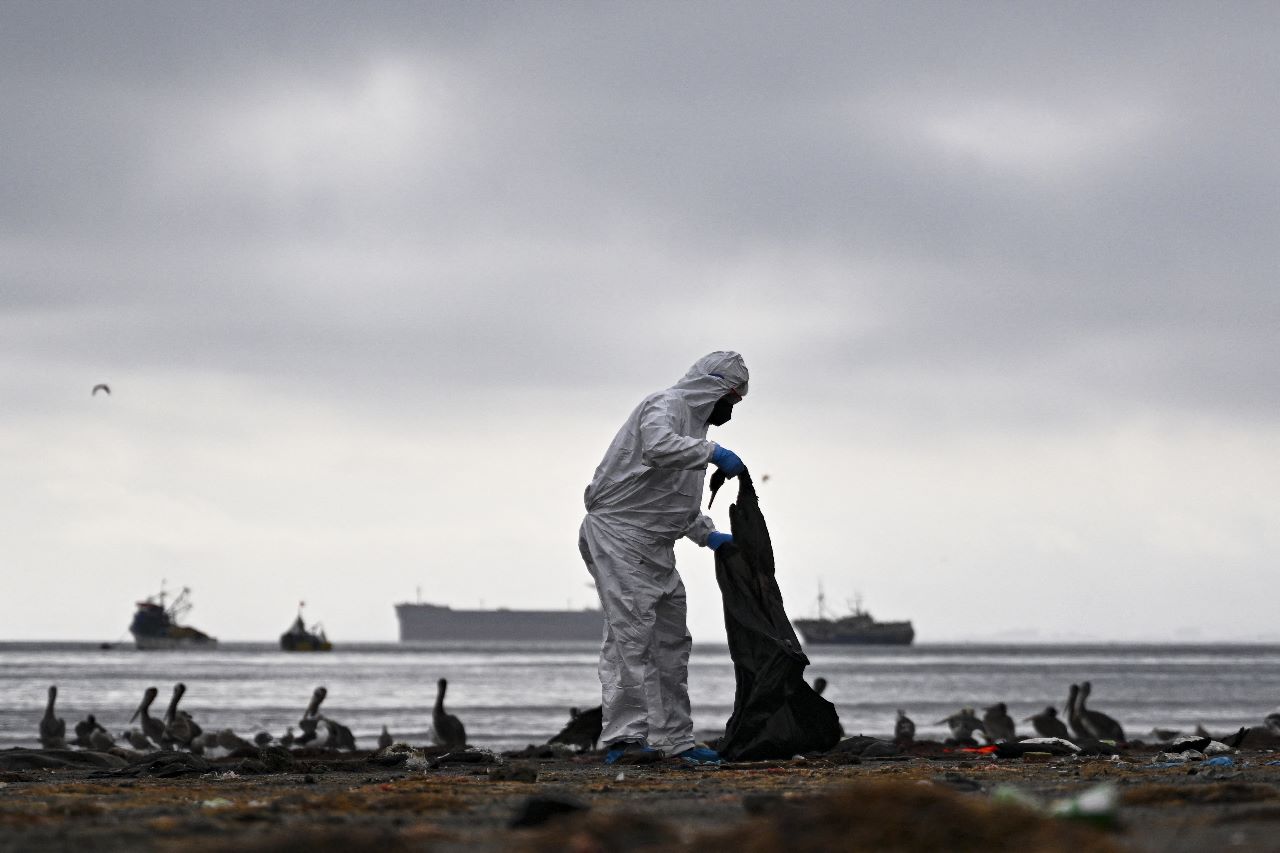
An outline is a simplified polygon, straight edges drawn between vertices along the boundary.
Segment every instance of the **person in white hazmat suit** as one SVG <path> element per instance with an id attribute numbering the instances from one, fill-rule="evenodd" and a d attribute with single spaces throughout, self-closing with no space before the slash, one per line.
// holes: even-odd
<path id="1" fill-rule="evenodd" d="M 749 372 L 740 354 L 721 350 L 703 357 L 674 386 L 646 397 L 632 412 L 614 438 L 585 493 L 586 516 L 580 528 L 579 549 L 600 595 L 605 624 L 599 671 L 602 687 L 603 727 L 601 739 L 607 746 L 606 763 L 612 764 L 635 752 L 628 760 L 653 760 L 666 755 L 696 762 L 719 762 L 719 756 L 711 750 L 694 746 L 687 681 L 691 636 L 686 625 L 687 606 L 684 586 L 675 565 L 674 544 L 681 535 L 714 550 L 733 540 L 731 535 L 716 531 L 711 519 L 699 511 L 706 469 L 711 462 L 732 478 L 746 469 L 736 454 L 706 438 L 709 426 L 727 423 L 734 405 L 747 394 Z"/>

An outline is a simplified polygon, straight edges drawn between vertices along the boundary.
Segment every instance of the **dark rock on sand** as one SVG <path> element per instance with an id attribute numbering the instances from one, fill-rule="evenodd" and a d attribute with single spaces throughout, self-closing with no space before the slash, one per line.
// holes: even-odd
<path id="1" fill-rule="evenodd" d="M 489 770 L 487 776 L 490 781 L 509 781 L 527 783 L 536 783 L 538 775 L 537 768 L 527 763 L 513 763 L 494 767 Z"/>
<path id="2" fill-rule="evenodd" d="M 838 762 L 842 759 L 853 757 L 860 759 L 882 758 L 902 755 L 902 749 L 894 743 L 873 737 L 859 735 L 843 739 L 824 755 Z"/>
<path id="3" fill-rule="evenodd" d="M 590 808 L 580 800 L 565 794 L 543 794 L 530 797 L 524 801 L 510 823 L 510 827 L 517 828 L 539 826 L 555 818 L 586 811 Z"/>

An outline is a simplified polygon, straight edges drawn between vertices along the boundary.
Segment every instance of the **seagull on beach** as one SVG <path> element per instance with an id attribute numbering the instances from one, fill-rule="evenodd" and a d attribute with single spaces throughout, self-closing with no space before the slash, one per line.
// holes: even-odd
<path id="1" fill-rule="evenodd" d="M 436 744 L 451 748 L 460 748 L 466 746 L 466 734 L 464 726 L 457 716 L 447 713 L 444 708 L 444 700 L 447 687 L 447 680 L 442 678 L 437 681 L 437 695 L 432 716 L 433 739 Z"/>
<path id="2" fill-rule="evenodd" d="M 66 730 L 65 720 L 55 716 L 55 706 L 57 695 L 57 686 L 49 686 L 48 691 L 48 698 L 45 712 L 40 722 L 39 731 L 39 740 L 43 749 L 65 749 L 67 745 L 65 740 Z"/>
<path id="3" fill-rule="evenodd" d="M 983 719 L 983 728 L 989 739 L 994 742 L 1011 742 L 1016 740 L 1016 728 L 1014 722 L 1007 712 L 1007 705 L 1002 702 L 985 709 Z"/>
<path id="4" fill-rule="evenodd" d="M 1050 737 L 1070 740 L 1070 734 L 1065 724 L 1058 718 L 1056 709 L 1052 706 L 1048 706 L 1038 714 L 1026 718 L 1023 722 L 1032 722 L 1036 733 L 1042 737 Z"/>

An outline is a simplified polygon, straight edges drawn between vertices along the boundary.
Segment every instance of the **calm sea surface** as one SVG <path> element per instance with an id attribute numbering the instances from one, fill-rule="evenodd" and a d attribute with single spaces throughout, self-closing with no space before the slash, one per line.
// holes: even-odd
<path id="1" fill-rule="evenodd" d="M 91 712 L 115 735 L 124 730 L 146 687 L 159 686 L 158 716 L 177 680 L 189 687 L 182 704 L 206 730 L 229 727 L 246 736 L 264 729 L 278 736 L 297 721 L 316 685 L 329 689 L 324 712 L 351 727 L 363 747 L 371 747 L 383 724 L 400 740 L 427 742 L 436 678 L 449 678 L 448 709 L 462 718 L 473 744 L 505 749 L 546 741 L 566 721 L 568 707 L 599 704 L 596 644 L 349 645 L 328 654 L 287 654 L 264 644 L 224 644 L 213 652 L 147 652 L 77 643 L 0 643 L 0 748 L 34 745 L 48 685 L 59 685 L 58 711 L 69 727 Z M 822 675 L 848 733 L 886 734 L 892 731 L 896 708 L 904 708 L 917 723 L 920 736 L 943 736 L 945 727 L 931 724 L 963 705 L 984 706 L 1004 700 L 1017 720 L 1054 703 L 1060 710 L 1071 681 L 1093 681 L 1092 707 L 1116 717 L 1133 737 L 1144 737 L 1153 726 L 1189 729 L 1198 723 L 1216 732 L 1256 724 L 1280 703 L 1280 646 L 921 646 L 903 648 L 809 647 L 809 678 Z M 689 679 L 698 733 L 721 731 L 733 705 L 734 673 L 725 646 L 695 646 Z"/>

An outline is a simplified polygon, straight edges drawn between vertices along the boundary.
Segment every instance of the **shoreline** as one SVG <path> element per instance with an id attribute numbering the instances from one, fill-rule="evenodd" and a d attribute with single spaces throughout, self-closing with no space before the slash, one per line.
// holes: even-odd
<path id="1" fill-rule="evenodd" d="M 1037 755 L 1013 760 L 927 748 L 928 753 L 870 759 L 830 754 L 813 758 L 690 768 L 676 762 L 605 767 L 598 754 L 567 757 L 501 757 L 484 751 L 451 755 L 436 747 L 408 752 L 400 745 L 382 753 L 265 749 L 249 755 L 206 760 L 184 753 L 148 753 L 139 761 L 78 751 L 0 750 L 0 850 L 287 850 L 305 844 L 311 852 L 376 846 L 387 849 L 538 850 L 710 849 L 727 845 L 753 850 L 829 849 L 835 838 L 846 849 L 875 849 L 889 842 L 903 850 L 948 849 L 958 837 L 989 836 L 981 849 L 1164 850 L 1243 849 L 1280 850 L 1280 751 L 1271 748 L 1234 750 L 1227 766 L 1159 761 L 1158 747 L 1134 747 L 1117 758 Z M 1082 822 L 1046 816 L 1045 808 L 1105 785 L 1113 786 L 1119 802 L 1114 817 Z M 586 807 L 531 828 L 510 827 L 532 798 Z M 56 768 L 38 766 L 59 759 L 79 763 Z"/>

